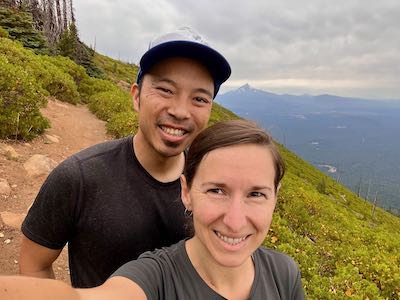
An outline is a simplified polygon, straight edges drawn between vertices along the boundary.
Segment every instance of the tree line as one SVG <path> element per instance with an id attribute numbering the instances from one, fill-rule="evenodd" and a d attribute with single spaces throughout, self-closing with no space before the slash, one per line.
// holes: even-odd
<path id="1" fill-rule="evenodd" d="M 27 10 L 32 14 L 34 27 L 39 31 L 43 32 L 47 39 L 50 45 L 54 45 L 59 39 L 62 33 L 68 29 L 69 25 L 75 23 L 73 4 L 72 0 L 0 0 L 0 7 L 6 7 L 19 9 L 22 8 Z"/>

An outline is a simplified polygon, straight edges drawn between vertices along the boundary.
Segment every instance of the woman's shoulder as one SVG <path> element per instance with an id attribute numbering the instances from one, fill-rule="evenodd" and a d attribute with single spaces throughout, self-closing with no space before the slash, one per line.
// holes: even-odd
<path id="1" fill-rule="evenodd" d="M 263 284 L 258 284 L 255 294 L 259 296 L 270 295 L 272 299 L 289 299 L 304 300 L 305 298 L 301 282 L 300 271 L 295 261 L 289 256 L 281 252 L 263 247 L 259 247 L 255 252 L 253 256 L 254 262 L 256 266 L 258 280 L 256 281 Z M 251 299 L 259 299 L 256 296 Z"/>
<path id="2" fill-rule="evenodd" d="M 264 247 L 259 247 L 254 254 L 254 258 L 257 263 L 264 268 L 269 270 L 275 274 L 281 274 L 286 276 L 290 276 L 297 277 L 299 272 L 298 264 L 288 255 L 284 253 Z"/>

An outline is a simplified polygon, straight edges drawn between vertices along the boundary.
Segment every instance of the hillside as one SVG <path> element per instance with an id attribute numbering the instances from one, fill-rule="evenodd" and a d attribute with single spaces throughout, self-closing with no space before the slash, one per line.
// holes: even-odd
<path id="1" fill-rule="evenodd" d="M 314 96 L 308 95 L 278 95 L 246 85 L 221 95 L 216 100 L 222 105 L 241 116 L 253 119 L 269 130 L 281 143 L 312 164 L 354 191 L 366 199 L 372 201 L 376 198 L 379 206 L 395 214 L 400 215 L 400 199 L 399 188 L 400 174 L 399 170 L 400 160 L 400 140 L 396 138 L 400 129 L 400 101 L 371 100 L 327 95 Z M 329 170 L 326 165 L 335 167 Z"/>
<path id="2" fill-rule="evenodd" d="M 265 243 L 269 247 L 288 253 L 297 261 L 302 272 L 304 286 L 309 299 L 343 299 L 350 297 L 357 299 L 400 299 L 400 219 L 378 208 L 373 211 L 370 203 L 359 198 L 348 189 L 340 185 L 280 145 L 288 169 L 281 191 L 272 227 Z M 87 106 L 98 118 L 105 121 L 107 132 L 115 138 L 136 132 L 137 123 L 136 113 L 132 109 L 131 100 L 126 88 L 137 70 L 136 66 L 125 64 L 98 54 L 96 65 L 105 75 L 102 79 L 89 77 L 83 68 L 66 57 L 35 54 L 18 43 L 6 38 L 0 38 L 0 133 L 3 143 L 10 145 L 20 144 L 14 140 L 32 140 L 32 144 L 43 138 L 43 134 L 51 124 L 41 112 L 51 97 L 83 108 Z M 23 211 L 34 196 L 30 194 L 23 199 L 5 196 L 0 205 L 21 206 L 19 211 Z M 238 117 L 216 104 L 214 105 L 210 123 Z M 2 153 L 0 169 L 4 170 L 6 165 L 14 163 L 8 155 Z M 0 233 L 7 233 L 13 231 L 8 225 L 0 224 Z M 3 247 L 8 244 L 5 236 L 0 237 Z M 83 127 L 80 134 L 86 133 Z M 14 261 L 7 262 L 15 265 Z M 0 177 L 4 176 L 2 171 Z"/>

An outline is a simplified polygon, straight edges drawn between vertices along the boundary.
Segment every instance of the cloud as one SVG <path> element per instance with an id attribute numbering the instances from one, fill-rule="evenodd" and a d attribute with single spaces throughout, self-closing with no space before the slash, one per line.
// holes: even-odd
<path id="1" fill-rule="evenodd" d="M 191 26 L 206 36 L 210 43 L 224 54 L 232 65 L 233 73 L 225 87 L 235 87 L 238 82 L 248 82 L 256 85 L 264 82 L 262 88 L 269 89 L 268 83 L 281 83 L 281 89 L 295 90 L 301 82 L 304 90 L 312 92 L 333 85 L 337 94 L 350 93 L 356 95 L 373 95 L 378 98 L 400 98 L 400 37 L 397 32 L 400 25 L 400 7 L 397 0 L 383 0 L 379 1 L 365 0 L 310 0 L 306 1 L 286 0 L 277 1 L 273 0 L 245 1 L 234 0 L 202 1 L 166 0 L 140 1 L 133 2 L 128 0 L 104 1 L 85 0 L 76 2 L 75 7 L 80 33 L 83 40 L 93 45 L 95 37 L 97 49 L 102 53 L 131 62 L 137 62 L 152 38 L 157 35 L 184 26 Z"/>

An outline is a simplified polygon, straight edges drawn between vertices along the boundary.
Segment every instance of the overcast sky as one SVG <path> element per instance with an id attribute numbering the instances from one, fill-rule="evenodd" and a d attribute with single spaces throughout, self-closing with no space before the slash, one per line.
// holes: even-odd
<path id="1" fill-rule="evenodd" d="M 75 0 L 74 5 L 80 38 L 89 45 L 96 43 L 96 50 L 101 53 L 125 61 L 137 63 L 153 37 L 183 26 L 192 27 L 204 36 L 208 42 L 228 59 L 232 68 L 232 75 L 222 88 L 222 93 L 247 83 L 254 87 L 277 93 L 301 94 L 306 93 L 313 95 L 327 93 L 346 96 L 381 99 L 400 99 L 400 1 L 396 0 L 275 0 L 256 0 L 252 1 L 236 0 L 152 0 L 131 1 L 127 0 Z"/>

